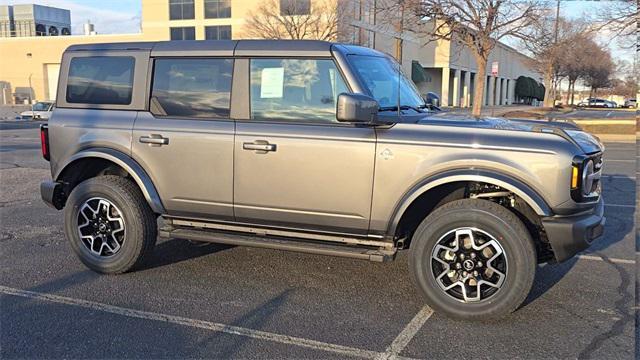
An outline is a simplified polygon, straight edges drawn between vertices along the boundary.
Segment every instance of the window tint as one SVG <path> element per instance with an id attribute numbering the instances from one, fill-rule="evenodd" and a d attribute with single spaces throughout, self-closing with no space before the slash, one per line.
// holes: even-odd
<path id="1" fill-rule="evenodd" d="M 171 27 L 170 30 L 170 39 L 173 40 L 195 40 L 195 27 Z"/>
<path id="2" fill-rule="evenodd" d="M 348 91 L 339 71 L 332 60 L 326 59 L 313 60 L 309 59 L 251 59 L 251 114 L 253 119 L 262 120 L 289 120 L 321 122 L 335 122 L 336 100 L 339 94 Z"/>
<path id="3" fill-rule="evenodd" d="M 133 57 L 100 56 L 102 57 L 76 57 L 71 60 L 68 79 L 66 96 L 67 103 L 104 104 L 114 104 L 127 105 L 131 103 L 133 81 L 134 65 L 135 61 Z"/>
<path id="4" fill-rule="evenodd" d="M 231 18 L 231 0 L 205 0 L 204 2 L 205 18 Z"/>
<path id="5" fill-rule="evenodd" d="M 231 25 L 225 26 L 205 26 L 205 39 L 210 40 L 231 40 Z"/>
<path id="6" fill-rule="evenodd" d="M 282 16 L 299 15 L 309 15 L 311 11 L 311 0 L 280 0 L 280 13 Z"/>
<path id="7" fill-rule="evenodd" d="M 231 81 L 232 77 L 233 60 L 227 59 L 156 59 L 155 62 L 152 93 L 152 112 L 156 115 L 203 118 L 214 117 L 229 117 Z"/>
<path id="8" fill-rule="evenodd" d="M 170 12 L 170 20 L 194 19 L 194 0 L 169 0 Z"/>

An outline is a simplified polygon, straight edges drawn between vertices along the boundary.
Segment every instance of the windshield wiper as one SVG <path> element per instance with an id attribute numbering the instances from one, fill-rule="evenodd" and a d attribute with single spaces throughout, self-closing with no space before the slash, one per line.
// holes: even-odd
<path id="1" fill-rule="evenodd" d="M 379 108 L 379 112 L 394 111 L 398 111 L 398 106 L 387 106 L 385 107 L 381 107 Z M 406 105 L 401 105 L 399 109 L 402 110 L 408 110 L 410 109 L 421 113 L 422 111 L 418 108 L 412 106 Z"/>

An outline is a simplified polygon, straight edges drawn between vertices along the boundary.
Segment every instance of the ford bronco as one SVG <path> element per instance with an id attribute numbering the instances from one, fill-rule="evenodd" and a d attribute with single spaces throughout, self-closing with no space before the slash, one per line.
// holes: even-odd
<path id="1" fill-rule="evenodd" d="M 520 306 L 531 289 L 537 263 L 565 261 L 603 235 L 604 208 L 599 179 L 603 164 L 603 146 L 596 138 L 569 124 L 488 118 L 442 117 L 430 111 L 411 81 L 403 75 L 397 63 L 387 55 L 368 48 L 318 41 L 236 40 L 93 44 L 70 46 L 63 54 L 56 107 L 47 125 L 41 127 L 42 153 L 50 161 L 52 180 L 41 183 L 42 199 L 56 209 L 64 209 L 64 230 L 73 250 L 87 267 L 101 273 L 123 273 L 141 266 L 159 237 L 287 250 L 376 261 L 393 260 L 398 251 L 407 248 L 410 276 L 428 304 L 436 310 L 457 318 L 484 319 L 504 316 Z"/>

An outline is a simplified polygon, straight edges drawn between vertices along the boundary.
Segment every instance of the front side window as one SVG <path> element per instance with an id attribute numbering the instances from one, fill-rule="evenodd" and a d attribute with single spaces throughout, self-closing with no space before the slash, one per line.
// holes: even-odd
<path id="1" fill-rule="evenodd" d="M 155 60 L 152 93 L 152 108 L 159 111 L 152 111 L 155 115 L 198 118 L 228 118 L 230 109 L 230 97 L 232 77 L 233 59 L 180 59 L 168 58 Z"/>
<path id="2" fill-rule="evenodd" d="M 328 59 L 251 59 L 251 119 L 260 120 L 322 122 L 336 122 L 336 100 L 339 93 L 348 92 L 347 87 L 340 73 L 332 60 Z"/>
<path id="3" fill-rule="evenodd" d="M 415 86 L 402 72 L 397 62 L 387 57 L 372 56 L 350 55 L 349 60 L 374 99 L 377 100 L 381 108 L 389 107 L 406 106 L 414 108 L 419 108 L 424 105 L 424 102 Z"/>
<path id="4" fill-rule="evenodd" d="M 231 40 L 231 28 L 230 24 L 225 26 L 205 26 L 205 39 L 210 40 Z"/>
<path id="5" fill-rule="evenodd" d="M 94 57 L 76 57 L 71 60 L 70 65 L 66 93 L 66 102 L 71 103 L 127 105 L 131 103 L 135 60 L 133 57 L 115 56 L 98 56 Z"/>
<path id="6" fill-rule="evenodd" d="M 169 0 L 169 16 L 170 20 L 179 20 L 194 19 L 194 13 L 195 15 L 194 6 L 194 0 Z"/>
<path id="7" fill-rule="evenodd" d="M 195 40 L 195 27 L 174 27 L 170 28 L 170 39 L 173 40 Z"/>
<path id="8" fill-rule="evenodd" d="M 205 0 L 204 3 L 205 18 L 209 19 L 210 18 L 231 18 L 231 0 Z"/>
<path id="9" fill-rule="evenodd" d="M 280 16 L 309 15 L 311 12 L 311 0 L 280 0 Z"/>

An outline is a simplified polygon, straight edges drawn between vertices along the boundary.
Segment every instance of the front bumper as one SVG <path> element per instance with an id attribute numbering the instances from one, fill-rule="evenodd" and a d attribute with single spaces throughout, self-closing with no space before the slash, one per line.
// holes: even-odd
<path id="1" fill-rule="evenodd" d="M 555 256 L 555 261 L 560 262 L 565 261 L 573 256 L 577 253 L 589 247 L 593 242 L 598 240 L 603 236 L 606 219 L 604 216 L 604 202 L 601 196 L 597 204 L 591 212 L 568 216 L 555 216 L 542 219 L 542 223 Z"/>
<path id="2" fill-rule="evenodd" d="M 42 181 L 40 187 L 42 200 L 48 205 L 58 210 L 62 209 L 65 204 L 65 200 L 63 186 L 61 183 L 54 181 Z"/>

